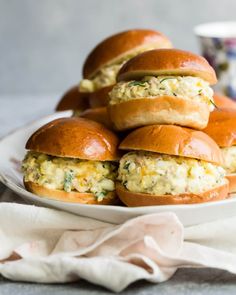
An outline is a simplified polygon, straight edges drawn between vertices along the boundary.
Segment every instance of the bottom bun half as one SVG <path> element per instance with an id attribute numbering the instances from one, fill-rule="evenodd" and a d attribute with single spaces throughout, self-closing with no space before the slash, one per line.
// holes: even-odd
<path id="1" fill-rule="evenodd" d="M 147 125 L 160 124 L 167 124 L 184 126 L 198 129 L 202 129 L 206 127 L 209 119 L 209 107 L 204 103 L 186 100 L 182 98 L 166 96 L 155 98 L 147 98 L 132 100 L 108 106 L 108 112 L 111 120 L 117 130 L 125 130 Z"/>
<path id="2" fill-rule="evenodd" d="M 228 179 L 229 183 L 229 193 L 236 193 L 236 173 L 232 174 L 230 174 L 225 177 Z"/>
<path id="3" fill-rule="evenodd" d="M 203 193 L 198 194 L 194 194 L 190 193 L 175 195 L 154 195 L 142 193 L 136 193 L 128 191 L 122 184 L 118 183 L 116 185 L 116 191 L 120 199 L 123 203 L 129 207 L 145 206 L 166 205 L 192 204 L 202 203 L 207 202 L 222 200 L 226 199 L 228 197 L 229 187 L 228 182 L 221 186 Z"/>
<path id="4" fill-rule="evenodd" d="M 41 197 L 45 197 L 47 198 L 65 202 L 76 203 L 86 204 L 103 205 L 114 205 L 120 202 L 116 195 L 115 192 L 110 192 L 103 200 L 98 202 L 95 196 L 91 193 L 68 192 L 67 192 L 60 190 L 49 189 L 31 182 L 26 182 L 24 181 L 25 188 L 29 191 Z"/>

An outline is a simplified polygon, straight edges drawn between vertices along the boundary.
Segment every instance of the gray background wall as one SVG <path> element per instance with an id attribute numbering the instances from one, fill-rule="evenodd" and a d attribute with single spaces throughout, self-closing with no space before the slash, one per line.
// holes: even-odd
<path id="1" fill-rule="evenodd" d="M 81 67 L 84 59 L 93 46 L 105 37 L 118 31 L 133 28 L 150 28 L 160 30 L 172 39 L 175 46 L 179 48 L 198 51 L 197 41 L 192 30 L 195 25 L 203 22 L 221 20 L 234 20 L 236 16 L 236 0 L 230 0 L 217 1 L 213 0 L 90 0 L 0 0 L 0 95 L 14 95 L 60 93 L 78 81 L 81 76 Z"/>

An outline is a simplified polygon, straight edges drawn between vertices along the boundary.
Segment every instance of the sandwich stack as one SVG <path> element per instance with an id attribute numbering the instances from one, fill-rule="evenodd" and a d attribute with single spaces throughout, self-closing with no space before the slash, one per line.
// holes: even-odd
<path id="1" fill-rule="evenodd" d="M 103 41 L 88 55 L 83 68 L 83 79 L 78 87 L 73 87 L 62 99 L 57 108 L 59 110 L 70 108 L 74 110 L 74 117 L 61 119 L 47 124 L 33 134 L 26 145 L 29 150 L 23 162 L 24 180 L 27 189 L 43 197 L 50 197 L 66 201 L 93 204 L 121 205 L 137 206 L 189 204 L 221 200 L 228 198 L 229 182 L 223 163 L 222 152 L 216 142 L 202 130 L 207 127 L 210 114 L 215 108 L 214 93 L 210 86 L 218 82 L 214 70 L 203 57 L 183 50 L 172 49 L 171 42 L 161 33 L 148 30 L 131 30 L 113 36 Z"/>

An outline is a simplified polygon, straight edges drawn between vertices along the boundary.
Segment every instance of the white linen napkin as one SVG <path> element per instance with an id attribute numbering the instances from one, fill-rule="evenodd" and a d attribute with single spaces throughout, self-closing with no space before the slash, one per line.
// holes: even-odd
<path id="1" fill-rule="evenodd" d="M 2 195 L 0 206 L 0 274 L 9 279 L 42 283 L 71 282 L 81 278 L 93 283 L 103 286 L 113 291 L 118 292 L 137 280 L 144 279 L 154 283 L 166 281 L 173 275 L 178 268 L 185 267 L 212 267 L 227 270 L 236 274 L 236 217 L 184 228 L 175 214 L 170 212 L 146 215 L 134 218 L 120 225 L 114 225 L 52 209 L 23 204 L 8 202 L 22 200 L 8 190 Z"/>

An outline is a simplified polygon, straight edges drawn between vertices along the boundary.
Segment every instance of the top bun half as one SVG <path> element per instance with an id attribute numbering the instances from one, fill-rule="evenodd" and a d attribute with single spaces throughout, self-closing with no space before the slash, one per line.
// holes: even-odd
<path id="1" fill-rule="evenodd" d="M 103 66 L 111 64 L 121 59 L 127 55 L 129 55 L 139 50 L 143 47 L 147 47 L 151 46 L 154 48 L 171 48 L 172 46 L 171 42 L 166 36 L 161 33 L 157 31 L 144 29 L 135 29 L 122 32 L 111 36 L 104 40 L 100 43 L 91 51 L 86 60 L 83 67 L 83 78 L 89 79 L 93 77 Z"/>
<path id="2" fill-rule="evenodd" d="M 236 110 L 234 109 L 218 109 L 213 111 L 210 115 L 209 121 L 207 126 L 203 131 L 209 135 L 220 147 L 230 147 L 234 145 L 236 145 Z"/>
<path id="3" fill-rule="evenodd" d="M 215 142 L 206 134 L 200 131 L 195 130 L 173 125 L 151 125 L 144 127 L 135 130 L 128 135 L 120 144 L 119 148 L 123 150 L 137 150 L 154 152 L 158 153 L 197 159 L 215 163 L 216 164 L 222 164 L 222 157 L 221 152 L 219 148 Z"/>
<path id="4" fill-rule="evenodd" d="M 118 139 L 116 135 L 99 123 L 83 118 L 71 117 L 73 118 L 61 118 L 50 122 L 38 129 L 29 139 L 26 144 L 26 149 L 37 152 L 43 153 L 54 156 L 63 157 L 76 158 L 88 160 L 107 161 L 117 160 L 119 158 L 117 153 Z"/>
<path id="5" fill-rule="evenodd" d="M 201 56 L 186 51 L 175 49 L 156 49 L 147 51 L 136 56 L 131 59 L 126 63 L 123 66 L 120 70 L 117 76 L 117 81 L 139 79 L 145 76 L 175 75 L 182 76 L 193 76 L 198 77 L 203 79 L 211 84 L 215 84 L 217 81 L 216 75 L 214 70 L 209 64 L 206 59 Z"/>
<path id="6" fill-rule="evenodd" d="M 56 107 L 56 111 L 75 110 L 83 111 L 88 108 L 89 108 L 88 94 L 79 92 L 78 85 L 76 85 L 72 87 L 65 93 L 64 94 Z"/>

